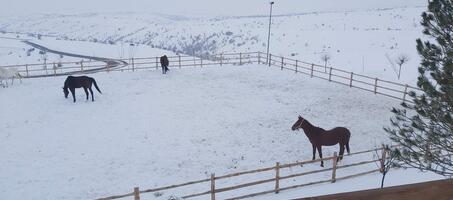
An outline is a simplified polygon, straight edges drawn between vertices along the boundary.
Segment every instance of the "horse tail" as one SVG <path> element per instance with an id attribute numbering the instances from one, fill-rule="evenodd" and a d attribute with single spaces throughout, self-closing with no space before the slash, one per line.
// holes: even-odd
<path id="1" fill-rule="evenodd" d="M 350 153 L 349 141 L 348 141 L 345 146 L 346 146 L 346 149 L 348 153 L 349 155 Z"/>
<path id="2" fill-rule="evenodd" d="M 94 78 L 91 78 L 92 81 L 97 91 L 102 94 L 102 93 L 99 88 Z"/>

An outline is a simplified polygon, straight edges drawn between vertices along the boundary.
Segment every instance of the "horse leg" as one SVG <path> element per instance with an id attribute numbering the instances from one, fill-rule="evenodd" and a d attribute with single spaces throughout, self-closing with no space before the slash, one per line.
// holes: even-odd
<path id="1" fill-rule="evenodd" d="M 86 94 L 86 100 L 88 100 L 89 96 L 87 88 L 83 87 L 84 90 Z"/>
<path id="2" fill-rule="evenodd" d="M 312 160 L 315 160 L 316 148 L 317 147 L 313 144 L 312 143 L 313 152 L 312 150 L 313 154 Z"/>
<path id="3" fill-rule="evenodd" d="M 322 159 L 322 147 L 320 144 L 318 147 L 317 145 L 318 154 L 319 152 L 319 157 Z M 319 166 L 324 167 L 323 160 L 322 160 L 321 161 L 321 165 Z"/>
<path id="4" fill-rule="evenodd" d="M 337 163 L 338 161 L 343 159 L 344 149 L 345 149 L 344 144 L 341 144 L 340 142 L 340 146 L 339 157 L 337 157 Z"/>
<path id="5" fill-rule="evenodd" d="M 348 154 L 350 154 L 349 142 L 350 141 L 346 142 L 346 149 Z"/>
<path id="6" fill-rule="evenodd" d="M 73 97 L 73 101 L 75 104 L 76 100 L 75 93 L 75 88 L 70 88 L 71 93 Z"/>
<path id="7" fill-rule="evenodd" d="M 88 88 L 91 94 L 92 100 L 93 101 L 94 101 L 94 97 L 93 92 L 90 86 L 89 88 Z"/>

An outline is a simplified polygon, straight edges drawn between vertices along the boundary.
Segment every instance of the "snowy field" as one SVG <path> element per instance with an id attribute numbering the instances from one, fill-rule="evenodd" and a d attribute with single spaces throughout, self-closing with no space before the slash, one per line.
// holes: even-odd
<path id="1" fill-rule="evenodd" d="M 423 1 L 414 1 L 401 5 L 371 9 L 369 7 L 331 11 L 327 9 L 321 9 L 298 13 L 283 13 L 277 4 L 272 24 L 270 50 L 274 54 L 317 64 L 325 64 L 321 58 L 325 54 L 330 56 L 327 65 L 361 74 L 365 74 L 382 79 L 398 81 L 415 85 L 418 67 L 420 60 L 415 47 L 415 40 L 423 36 L 420 24 L 421 14 L 425 9 Z M 218 54 L 228 52 L 237 52 L 266 51 L 268 23 L 268 15 L 217 17 L 197 17 L 171 16 L 137 12 L 120 12 L 116 13 L 52 14 L 18 16 L 12 15 L 0 19 L 0 32 L 22 33 L 36 36 L 42 34 L 44 45 L 51 40 L 85 41 L 95 43 L 116 44 L 109 50 L 111 58 L 129 57 L 129 53 L 123 53 L 129 49 L 128 44 L 132 43 L 154 48 L 190 55 L 204 56 L 210 54 Z M 401 55 L 406 55 L 410 60 L 403 65 L 401 79 L 397 78 L 398 67 L 395 60 Z M 87 55 L 99 55 L 98 47 L 87 49 Z M 303 4 L 298 7 L 309 9 L 312 4 Z M 147 56 L 157 56 L 147 51 L 142 51 Z M 139 56 L 140 51 L 134 55 Z"/>
<path id="2" fill-rule="evenodd" d="M 62 56 L 48 52 L 45 54 L 40 54 L 40 50 L 26 44 L 21 41 L 28 40 L 53 50 L 88 56 L 107 58 L 128 59 L 132 57 L 150 57 L 159 56 L 165 54 L 169 56 L 176 55 L 173 52 L 144 45 L 127 43 L 107 44 L 79 41 L 58 40 L 53 37 L 42 37 L 39 40 L 35 38 L 22 34 L 0 34 L 0 66 L 24 64 L 35 64 L 44 63 L 45 58 L 47 63 L 72 62 L 77 62 L 83 59 L 79 58 L 67 56 Z"/>
<path id="3" fill-rule="evenodd" d="M 390 142 L 382 129 L 383 125 L 389 124 L 390 109 L 400 102 L 367 92 L 340 86 L 324 81 L 265 66 L 248 65 L 223 67 L 174 69 L 164 76 L 157 71 L 102 73 L 92 75 L 96 80 L 103 94 L 95 93 L 95 102 L 86 101 L 82 90 L 76 90 L 77 103 L 64 98 L 61 89 L 65 77 L 34 79 L 26 79 L 24 83 L 0 90 L 0 104 L 4 106 L 1 113 L 0 153 L 0 192 L 5 199 L 90 199 L 129 192 L 133 186 L 139 186 L 143 189 L 205 178 L 215 171 L 217 175 L 275 165 L 277 161 L 285 163 L 311 159 L 311 145 L 302 131 L 292 132 L 290 128 L 300 114 L 313 124 L 328 129 L 337 126 L 344 126 L 350 129 L 352 134 L 350 145 L 352 152 L 379 147 L 382 142 Z M 324 156 L 331 156 L 339 147 L 324 147 Z M 358 161 L 352 158 L 343 160 L 345 164 Z M 319 164 L 314 164 L 306 169 L 319 169 Z M 354 173 L 353 168 L 343 173 Z M 328 172 L 321 177 L 329 177 Z"/>

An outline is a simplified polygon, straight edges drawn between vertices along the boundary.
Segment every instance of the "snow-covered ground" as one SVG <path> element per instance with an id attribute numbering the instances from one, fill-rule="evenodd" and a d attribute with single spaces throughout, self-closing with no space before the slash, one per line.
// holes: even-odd
<path id="1" fill-rule="evenodd" d="M 300 114 L 315 125 L 328 129 L 337 126 L 344 126 L 352 130 L 351 151 L 372 149 L 389 140 L 381 127 L 389 123 L 391 106 L 398 106 L 398 101 L 301 75 L 261 65 L 245 65 L 222 67 L 175 69 L 165 76 L 156 71 L 103 73 L 93 74 L 103 94 L 95 93 L 95 102 L 85 101 L 83 91 L 76 90 L 78 102 L 74 103 L 69 99 L 64 99 L 62 89 L 64 77 L 36 79 L 26 79 L 24 83 L 0 90 L 0 102 L 2 106 L 0 131 L 0 192 L 5 199 L 90 199 L 129 192 L 133 186 L 139 186 L 143 189 L 205 178 L 211 173 L 222 174 L 271 166 L 278 162 L 287 163 L 311 158 L 311 146 L 302 131 L 294 132 L 289 129 Z M 357 172 L 356 170 L 371 169 L 377 167 L 373 164 L 362 168 L 348 169 L 338 172 L 339 176 Z M 342 163 L 346 164 L 372 158 L 372 154 L 367 156 L 346 158 Z M 325 157 L 331 155 L 339 147 L 328 147 L 323 149 Z M 291 170 L 319 169 L 319 164 L 314 164 Z M 328 173 L 315 176 L 311 180 L 330 177 Z M 193 190 L 204 191 L 209 185 L 201 185 Z M 172 194 L 165 192 L 162 198 Z"/>
<path id="2" fill-rule="evenodd" d="M 28 40 L 46 47 L 53 50 L 88 56 L 108 58 L 127 59 L 134 57 L 149 57 L 160 56 L 164 54 L 171 56 L 176 54 L 173 52 L 144 45 L 127 43 L 107 44 L 79 41 L 58 40 L 53 37 L 42 37 L 39 40 L 35 38 L 22 34 L 0 34 L 0 66 L 24 64 L 35 64 L 44 63 L 45 58 L 47 63 L 72 62 L 77 62 L 83 59 L 79 58 L 50 53 L 41 54 L 39 49 L 37 49 L 22 42 L 24 40 Z"/>
<path id="3" fill-rule="evenodd" d="M 93 74 L 104 94 L 95 93 L 96 102 L 86 101 L 82 90 L 77 90 L 77 104 L 63 97 L 62 87 L 65 77 L 29 79 L 8 88 L 0 88 L 0 142 L 0 193 L 4 199 L 90 199 L 131 192 L 132 187 L 139 186 L 144 189 L 206 178 L 212 173 L 218 175 L 272 166 L 277 162 L 286 163 L 311 159 L 311 146 L 302 131 L 293 132 L 289 129 L 300 114 L 316 125 L 327 129 L 343 125 L 352 131 L 351 148 L 353 152 L 377 147 L 390 141 L 381 127 L 389 125 L 390 109 L 401 102 L 386 97 L 262 65 L 245 65 L 223 67 L 174 69 L 164 76 L 157 71 L 123 72 Z M 44 55 L 20 41 L 29 40 L 54 50 L 90 56 L 113 58 L 148 57 L 181 54 L 203 56 L 227 52 L 266 51 L 268 16 L 191 17 L 133 12 L 115 12 L 110 13 L 9 15 L 0 17 L 0 65 L 59 62 L 78 61 L 82 59 L 48 53 Z M 414 85 L 420 60 L 415 48 L 415 39 L 421 37 L 420 15 L 425 9 L 423 0 L 407 2 L 401 0 L 383 1 L 381 6 L 373 7 L 371 2 L 365 3 L 361 0 L 347 0 L 352 5 L 335 7 L 333 2 L 320 1 L 302 6 L 307 9 L 300 12 L 281 12 L 276 4 L 272 26 L 271 53 L 318 64 L 324 64 L 320 57 L 327 54 L 331 57 L 326 65 L 353 72 Z M 379 187 L 380 174 L 373 174 L 331 184 L 316 185 L 260 197 L 255 199 L 286 199 L 373 188 Z M 438 179 L 442 177 L 429 173 L 423 173 L 413 170 L 393 170 L 388 176 L 386 186 Z M 167 200 L 170 195 L 181 195 L 209 190 L 207 183 L 183 189 L 150 194 L 144 198 Z M 282 186 L 330 178 L 331 174 L 327 172 L 280 182 Z M 241 177 L 230 182 L 218 181 L 218 188 L 262 178 L 272 178 L 272 173 Z M 218 195 L 220 199 L 274 188 L 272 184 Z M 376 168 L 375 163 L 363 166 L 343 169 L 337 172 L 339 177 Z M 395 59 L 401 55 L 408 55 L 409 61 L 403 65 L 401 80 L 397 80 Z M 318 163 L 292 168 L 280 173 L 285 174 L 321 169 Z M 373 159 L 373 153 L 345 158 L 339 165 Z M 338 147 L 327 147 L 322 149 L 325 156 L 331 156 Z M 319 9 L 309 9 L 317 4 Z"/>
<path id="4" fill-rule="evenodd" d="M 403 65 L 401 81 L 410 84 L 415 85 L 417 70 L 420 60 L 415 47 L 415 39 L 421 37 L 420 15 L 425 9 L 424 5 L 416 6 L 408 1 L 407 6 L 398 5 L 394 7 L 370 9 L 369 8 L 336 10 L 337 11 L 322 10 L 295 14 L 281 13 L 276 6 L 272 26 L 272 32 L 270 45 L 271 53 L 314 63 L 323 64 L 322 56 L 327 53 L 331 58 L 328 62 L 329 66 L 374 76 L 381 79 L 396 80 L 397 65 L 394 61 L 401 55 L 409 56 L 409 61 Z M 144 13 L 122 12 L 117 13 L 57 14 L 0 17 L 0 31 L 4 32 L 40 34 L 62 40 L 69 40 L 88 41 L 100 43 L 113 43 L 117 44 L 111 55 L 115 57 L 129 56 L 121 53 L 121 46 L 128 50 L 128 44 L 134 43 L 190 55 L 203 55 L 227 52 L 266 51 L 268 19 L 265 15 L 241 17 L 211 17 L 195 18 L 180 16 L 172 16 Z M 89 55 L 99 52 L 94 48 L 88 51 Z M 145 55 L 151 55 L 148 51 Z"/>

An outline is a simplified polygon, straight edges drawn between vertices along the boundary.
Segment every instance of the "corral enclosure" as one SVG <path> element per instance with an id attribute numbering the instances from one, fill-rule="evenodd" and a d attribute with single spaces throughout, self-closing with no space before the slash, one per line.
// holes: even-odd
<path id="1" fill-rule="evenodd" d="M 148 188 L 208 177 L 212 173 L 221 174 L 273 165 L 277 162 L 290 162 L 311 159 L 311 146 L 302 131 L 293 132 L 289 129 L 300 113 L 313 124 L 327 129 L 343 125 L 352 131 L 351 150 L 356 151 L 374 148 L 388 140 L 382 128 L 382 124 L 388 124 L 391 107 L 397 105 L 400 101 L 343 86 L 261 65 L 244 65 L 203 68 L 173 69 L 166 75 L 161 75 L 159 71 L 119 72 L 93 74 L 103 94 L 95 93 L 95 102 L 85 101 L 83 90 L 77 90 L 77 103 L 72 103 L 71 99 L 64 99 L 61 89 L 65 77 L 57 77 L 25 80 L 23 84 L 0 90 L 0 103 L 4 106 L 1 113 L 0 151 L 9 153 L 1 155 L 0 178 L 9 184 L 0 189 L 0 193 L 7 194 L 6 199 L 24 198 L 31 199 L 36 196 L 46 199 L 90 199 L 130 191 L 131 187 L 137 185 Z M 324 147 L 323 154 L 330 157 L 339 147 Z M 320 169 L 317 164 L 307 168 Z M 343 165 L 354 161 L 345 159 Z"/>

